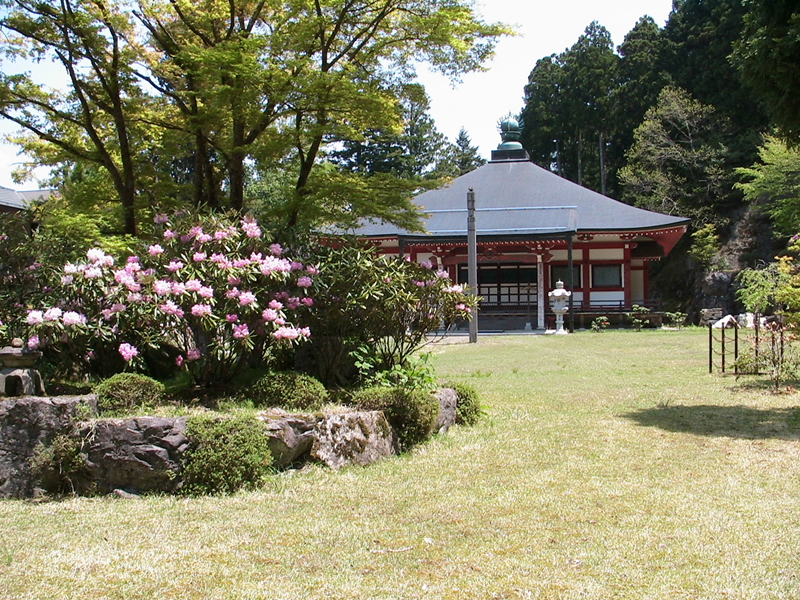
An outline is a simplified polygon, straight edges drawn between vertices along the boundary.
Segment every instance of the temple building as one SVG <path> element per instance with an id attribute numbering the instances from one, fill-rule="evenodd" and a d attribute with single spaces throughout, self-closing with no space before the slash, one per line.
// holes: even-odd
<path id="1" fill-rule="evenodd" d="M 385 253 L 405 255 L 418 262 L 428 261 L 448 271 L 454 282 L 472 284 L 468 279 L 467 214 L 467 193 L 474 192 L 478 263 L 477 292 L 482 298 L 479 323 L 482 328 L 513 329 L 532 328 L 543 329 L 551 325 L 546 301 L 548 292 L 560 279 L 572 293 L 572 312 L 581 327 L 589 315 L 620 314 L 635 304 L 658 310 L 658 304 L 650 297 L 649 262 L 665 258 L 685 232 L 690 220 L 640 209 L 612 199 L 578 185 L 532 163 L 519 142 L 519 124 L 511 118 L 501 125 L 503 140 L 488 163 L 450 182 L 442 188 L 421 193 L 414 201 L 428 217 L 424 221 L 427 234 L 412 233 L 386 223 L 364 223 L 355 234 L 372 241 Z"/>

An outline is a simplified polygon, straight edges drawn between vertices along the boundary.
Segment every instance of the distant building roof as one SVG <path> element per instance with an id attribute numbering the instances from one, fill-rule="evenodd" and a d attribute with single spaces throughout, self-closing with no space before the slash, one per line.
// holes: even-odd
<path id="1" fill-rule="evenodd" d="M 11 211 L 20 211 L 26 209 L 33 203 L 40 200 L 45 200 L 53 193 L 52 190 L 35 190 L 17 191 L 0 186 L 0 210 Z"/>

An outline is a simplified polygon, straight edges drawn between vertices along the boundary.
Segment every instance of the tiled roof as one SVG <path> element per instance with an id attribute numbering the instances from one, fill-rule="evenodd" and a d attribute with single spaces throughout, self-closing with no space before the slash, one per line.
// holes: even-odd
<path id="1" fill-rule="evenodd" d="M 50 190 L 37 190 L 17 191 L 0 186 L 0 207 L 15 210 L 24 210 L 33 202 L 46 199 L 53 192 Z"/>
<path id="2" fill-rule="evenodd" d="M 543 235 L 560 230 L 564 232 L 644 231 L 686 225 L 690 219 L 662 214 L 637 208 L 607 197 L 569 181 L 526 160 L 503 160 L 490 162 L 454 180 L 443 188 L 422 193 L 413 201 L 425 211 L 433 211 L 424 223 L 431 235 L 466 235 L 466 211 L 467 193 L 471 187 L 476 195 L 476 227 L 479 235 L 503 235 L 516 234 Z M 366 223 L 354 233 L 366 237 L 382 237 L 409 234 L 395 226 L 382 223 Z"/>

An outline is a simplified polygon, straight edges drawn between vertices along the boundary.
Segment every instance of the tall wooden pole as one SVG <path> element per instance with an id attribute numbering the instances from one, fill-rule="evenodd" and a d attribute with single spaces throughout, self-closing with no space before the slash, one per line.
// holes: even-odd
<path id="1" fill-rule="evenodd" d="M 477 238 L 475 214 L 475 196 L 473 188 L 469 188 L 467 195 L 468 233 L 468 279 L 472 294 L 477 296 L 478 292 L 477 244 Z M 469 329 L 469 343 L 476 343 L 478 336 L 478 315 L 479 311 L 476 306 L 476 310 L 472 314 L 472 318 Z"/>

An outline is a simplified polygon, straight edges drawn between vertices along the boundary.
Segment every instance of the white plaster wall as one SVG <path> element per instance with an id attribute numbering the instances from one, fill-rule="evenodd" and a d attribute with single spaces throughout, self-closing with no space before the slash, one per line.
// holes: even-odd
<path id="1" fill-rule="evenodd" d="M 644 270 L 631 270 L 631 299 L 632 303 L 637 303 L 641 304 L 645 299 L 644 288 Z"/>
<path id="2" fill-rule="evenodd" d="M 568 250 L 552 250 L 551 253 L 553 257 L 551 260 L 556 261 L 568 261 Z M 573 261 L 577 263 L 579 261 L 583 260 L 583 249 L 573 249 Z"/>
<path id="3" fill-rule="evenodd" d="M 590 249 L 590 260 L 624 260 L 624 249 L 620 248 L 610 248 L 606 249 Z"/>
<path id="4" fill-rule="evenodd" d="M 624 302 L 624 291 L 606 291 L 598 292 L 594 291 L 590 293 L 590 303 L 593 305 L 598 304 L 598 305 L 602 304 Z"/>

